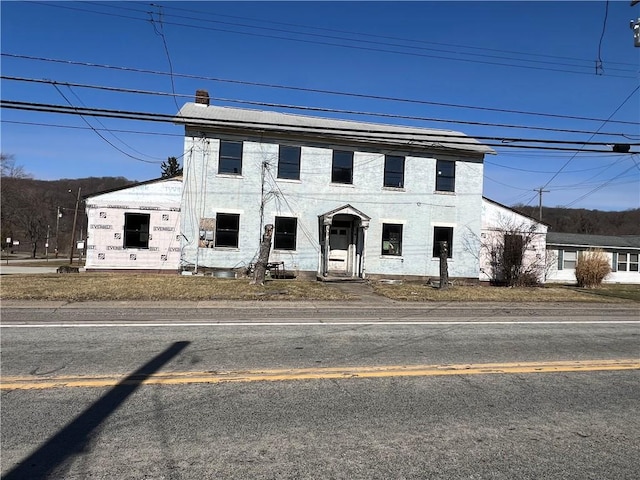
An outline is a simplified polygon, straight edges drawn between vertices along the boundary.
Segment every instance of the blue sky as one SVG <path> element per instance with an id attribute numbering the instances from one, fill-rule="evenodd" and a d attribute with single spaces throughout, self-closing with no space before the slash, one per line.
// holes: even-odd
<path id="1" fill-rule="evenodd" d="M 305 113 L 320 116 L 458 130 L 472 136 L 495 137 L 494 145 L 506 138 L 543 140 L 539 143 L 509 143 L 513 145 L 551 146 L 550 141 L 640 143 L 640 48 L 634 47 L 630 20 L 640 17 L 640 6 L 626 1 L 602 2 L 153 2 L 1 2 L 1 67 L 3 78 L 1 100 L 145 112 L 171 115 L 200 88 L 208 89 L 214 104 L 245 108 L 280 109 L 237 102 L 251 102 L 323 108 L 334 112 Z M 119 176 L 141 181 L 159 177 L 161 161 L 183 154 L 182 127 L 167 123 L 88 117 L 2 108 L 2 150 L 37 179 Z M 614 154 L 608 146 L 588 146 L 602 153 L 579 152 L 580 144 L 564 145 L 574 151 L 497 147 L 498 155 L 486 157 L 484 195 L 504 204 L 538 204 L 537 188 L 544 187 L 544 205 L 619 211 L 640 206 L 640 154 Z M 105 90 L 88 86 L 157 92 L 148 95 Z M 33 79 L 79 84 L 75 86 L 36 83 Z M 335 110 L 356 111 L 390 116 L 345 114 Z"/>

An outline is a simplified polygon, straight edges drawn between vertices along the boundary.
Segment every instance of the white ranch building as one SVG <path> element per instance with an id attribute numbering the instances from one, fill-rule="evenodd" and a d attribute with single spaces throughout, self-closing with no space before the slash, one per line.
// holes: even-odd
<path id="1" fill-rule="evenodd" d="M 478 252 L 469 252 L 463 239 L 470 234 L 480 237 L 482 226 L 483 157 L 494 150 L 459 132 L 358 122 L 234 108 L 210 106 L 207 92 L 198 91 L 195 103 L 186 103 L 176 117 L 176 122 L 185 126 L 184 162 L 184 190 L 181 206 L 182 268 L 197 271 L 204 269 L 240 270 L 250 267 L 256 260 L 264 225 L 275 225 L 269 262 L 283 262 L 284 268 L 298 276 L 326 278 L 336 276 L 353 278 L 376 277 L 439 277 L 439 240 L 450 244 L 448 265 L 450 278 L 479 280 Z"/>
<path id="2" fill-rule="evenodd" d="M 611 266 L 611 273 L 605 278 L 604 283 L 640 284 L 640 236 L 612 236 L 548 232 L 547 237 L 547 251 L 550 256 L 555 259 L 547 276 L 547 282 L 564 283 L 576 283 L 575 270 L 581 252 L 591 249 L 601 249 L 609 259 Z"/>
<path id="3" fill-rule="evenodd" d="M 180 268 L 180 216 L 182 189 L 182 177 L 174 177 L 167 179 L 157 179 L 93 195 L 86 197 L 86 212 L 88 219 L 88 227 L 85 271 L 139 271 L 177 273 Z"/>

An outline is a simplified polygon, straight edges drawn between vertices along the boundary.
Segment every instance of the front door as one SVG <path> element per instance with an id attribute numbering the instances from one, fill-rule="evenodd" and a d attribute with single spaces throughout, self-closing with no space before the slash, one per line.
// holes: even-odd
<path id="1" fill-rule="evenodd" d="M 328 271 L 335 273 L 347 273 L 349 262 L 349 248 L 351 232 L 351 222 L 339 221 L 334 220 L 330 228 L 329 245 L 329 254 Z"/>

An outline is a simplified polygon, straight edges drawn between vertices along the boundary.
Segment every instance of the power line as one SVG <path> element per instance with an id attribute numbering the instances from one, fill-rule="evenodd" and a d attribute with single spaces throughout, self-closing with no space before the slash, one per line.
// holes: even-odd
<path id="1" fill-rule="evenodd" d="M 182 74 L 174 72 L 174 76 L 188 79 L 227 83 L 296 91 L 319 94 L 323 94 L 404 103 L 476 110 L 513 114 L 586 121 L 601 122 L 605 120 L 596 118 L 538 112 L 532 112 L 517 110 L 465 105 L 404 98 L 327 90 L 265 83 L 221 78 L 190 74 Z M 166 72 L 138 68 L 118 66 L 76 61 L 7 53 L 4 52 L 0 54 L 6 57 L 81 66 L 155 75 L 170 75 Z M 617 120 L 608 120 L 609 123 L 632 125 L 637 126 L 637 122 Z"/>
<path id="2" fill-rule="evenodd" d="M 191 117 L 152 113 L 80 107 L 68 107 L 61 105 L 57 105 L 6 100 L 1 100 L 0 106 L 4 108 L 51 113 L 86 115 L 125 119 L 188 124 L 195 127 L 202 126 L 229 125 L 235 127 L 241 126 L 248 129 L 267 130 L 274 133 L 290 133 L 293 129 L 299 133 L 321 131 L 327 135 L 329 131 L 335 138 L 373 144 L 384 140 L 402 141 L 404 136 L 408 146 L 415 146 L 417 141 L 432 142 L 431 148 L 438 148 L 441 139 L 445 139 L 443 143 L 450 145 L 473 146 L 476 139 L 482 139 L 505 142 L 515 142 L 544 144 L 548 146 L 536 145 L 514 145 L 510 143 L 484 143 L 491 147 L 521 148 L 575 151 L 575 147 L 570 148 L 547 145 L 572 145 L 609 146 L 606 142 L 577 142 L 557 140 L 537 139 L 521 139 L 502 137 L 470 137 L 445 131 L 417 133 L 413 132 L 399 132 L 395 130 L 378 130 L 372 132 L 355 128 L 329 127 L 315 127 L 309 126 L 299 127 L 283 124 L 275 124 L 266 129 L 264 124 L 249 121 L 207 120 L 197 117 Z M 589 152 L 604 153 L 609 152 L 604 150 L 584 149 Z M 640 145 L 640 143 L 631 143 L 632 146 Z M 370 134 L 369 138 L 363 137 Z"/>
<path id="3" fill-rule="evenodd" d="M 591 134 L 595 132 L 581 130 L 519 125 L 458 120 L 384 113 L 316 107 L 283 104 L 213 97 L 214 100 L 229 103 L 287 109 L 292 110 L 322 112 L 374 117 L 401 119 L 461 124 L 518 129 L 525 129 L 566 133 Z M 92 89 L 122 93 L 140 94 L 162 96 L 169 96 L 193 99 L 193 94 L 181 94 L 126 88 L 58 81 L 49 79 L 39 79 L 1 75 L 0 79 L 6 80 L 56 85 Z M 596 132 L 598 135 L 617 136 L 628 138 L 635 136 L 627 133 Z"/>
<path id="4" fill-rule="evenodd" d="M 402 55 L 451 61 L 458 61 L 490 65 L 568 73 L 592 75 L 592 73 L 580 71 L 543 67 L 538 67 L 530 65 L 519 65 L 511 63 L 504 63 L 493 61 L 462 58 L 440 55 L 427 54 L 353 45 L 349 45 L 324 41 L 287 37 L 262 33 L 248 32 L 173 22 L 164 22 L 168 25 L 208 31 L 214 31 L 239 35 L 273 39 L 294 42 L 359 50 Z M 120 14 L 116 14 L 57 4 L 52 4 L 33 2 L 38 4 L 77 11 L 82 11 L 100 15 L 122 18 L 139 21 L 144 21 L 144 19 Z M 363 43 L 381 43 L 368 41 L 349 39 L 342 37 L 333 37 L 325 35 L 285 31 L 285 33 L 342 40 L 354 41 Z M 273 31 L 278 29 L 245 25 L 234 25 L 244 27 Z M 635 76 L 619 75 L 606 75 L 610 77 L 625 78 L 635 78 Z M 472 55 L 459 52 L 447 52 L 462 55 Z M 203 20 L 207 22 L 224 23 L 219 21 Z M 507 57 L 497 57 L 506 60 L 514 60 Z M 128 8 L 139 13 L 149 13 Z M 533 60 L 516 60 L 520 61 L 537 62 Z M 571 65 L 569 67 L 584 68 L 576 65 Z M 425 49 L 424 47 L 411 47 Z M 406 49 L 406 46 L 399 46 Z M 393 47 L 399 45 L 389 45 Z M 481 55 L 487 57 L 491 55 Z M 186 17 L 192 20 L 194 18 Z"/>
<path id="5" fill-rule="evenodd" d="M 77 113 L 80 117 L 100 138 L 112 147 L 121 153 L 134 160 L 146 163 L 159 164 L 162 162 L 145 160 L 134 156 L 126 152 L 115 145 L 111 142 L 99 132 L 93 128 L 93 127 L 84 117 L 81 113 Z M 73 108 L 75 109 L 71 103 L 58 87 L 54 85 L 54 87 L 60 94 L 69 104 Z"/>
<path id="6" fill-rule="evenodd" d="M 412 39 L 359 32 L 325 28 L 315 26 L 275 21 L 271 19 L 267 20 L 230 15 L 218 13 L 211 13 L 200 10 L 186 9 L 168 5 L 165 9 L 172 10 L 184 11 L 203 15 L 252 21 L 256 22 L 267 23 L 270 25 L 277 25 L 290 26 L 330 32 L 362 36 L 372 38 L 378 38 L 431 45 L 435 45 L 480 51 L 484 51 L 522 55 L 537 57 L 544 57 L 565 60 L 569 60 L 592 63 L 592 60 L 579 58 L 545 54 L 481 47 L 477 47 L 469 45 L 463 45 Z M 622 62 L 608 62 L 614 64 L 636 66 L 634 63 Z M 152 2 L 150 5 L 155 6 Z"/>
<path id="7" fill-rule="evenodd" d="M 596 133 L 602 129 L 610 120 L 626 103 L 640 88 L 640 85 L 635 87 L 632 91 L 623 101 L 609 116 L 598 128 L 594 134 L 589 137 L 588 142 L 594 137 Z M 565 163 L 541 188 L 546 188 L 564 169 L 580 152 L 578 150 L 573 156 L 568 159 Z"/>

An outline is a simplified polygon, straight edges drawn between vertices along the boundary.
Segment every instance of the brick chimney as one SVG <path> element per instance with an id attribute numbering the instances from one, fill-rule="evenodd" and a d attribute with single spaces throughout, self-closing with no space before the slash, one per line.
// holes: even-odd
<path id="1" fill-rule="evenodd" d="M 210 98 L 207 90 L 199 89 L 197 91 L 196 89 L 195 99 L 195 103 L 200 104 L 204 104 L 202 105 L 209 106 L 210 104 Z"/>

